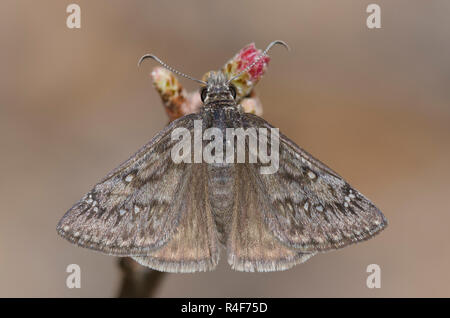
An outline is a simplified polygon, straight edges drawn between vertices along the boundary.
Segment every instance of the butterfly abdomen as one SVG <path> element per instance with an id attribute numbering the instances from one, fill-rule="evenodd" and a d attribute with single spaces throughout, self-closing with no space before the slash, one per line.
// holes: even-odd
<path id="1" fill-rule="evenodd" d="M 221 243 L 225 243 L 228 231 L 229 231 L 228 227 L 231 222 L 232 211 L 234 203 L 234 174 L 233 172 L 234 168 L 232 164 L 208 164 L 208 195 L 211 209 L 219 236 L 219 240 Z"/>

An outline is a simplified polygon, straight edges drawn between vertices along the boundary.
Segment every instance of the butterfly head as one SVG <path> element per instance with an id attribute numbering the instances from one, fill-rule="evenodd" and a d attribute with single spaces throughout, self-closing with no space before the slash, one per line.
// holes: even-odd
<path id="1" fill-rule="evenodd" d="M 222 102 L 234 102 L 236 95 L 236 88 L 232 85 L 227 77 L 224 73 L 219 71 L 220 72 L 210 72 L 208 76 L 206 81 L 206 85 L 200 89 L 200 93 L 202 102 L 206 105 L 213 103 Z"/>

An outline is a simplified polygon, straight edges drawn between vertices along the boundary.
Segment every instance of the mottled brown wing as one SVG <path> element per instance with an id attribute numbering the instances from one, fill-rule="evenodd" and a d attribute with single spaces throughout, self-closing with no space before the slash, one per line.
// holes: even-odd
<path id="1" fill-rule="evenodd" d="M 265 272 L 286 270 L 297 264 L 304 262 L 314 255 L 314 253 L 304 253 L 296 249 L 292 248 L 281 242 L 272 234 L 264 220 L 264 216 L 272 211 L 263 198 L 268 194 L 259 192 L 257 181 L 255 165 L 247 164 L 235 164 L 235 195 L 234 206 L 231 224 L 227 242 L 228 258 L 228 262 L 234 270 L 252 272 Z"/>
<path id="2" fill-rule="evenodd" d="M 181 118 L 173 122 L 165 128 L 146 145 L 128 160 L 121 165 L 100 182 L 65 214 L 57 226 L 58 233 L 71 242 L 84 247 L 119 256 L 138 255 L 145 255 L 161 247 L 169 241 L 178 227 L 181 219 L 192 210 L 192 206 L 187 205 L 185 199 L 192 190 L 191 184 L 192 170 L 195 165 L 182 163 L 176 165 L 171 159 L 171 148 L 176 141 L 171 141 L 171 133 L 174 128 L 184 127 L 192 131 L 194 119 L 199 118 L 195 113 Z"/>
<path id="3" fill-rule="evenodd" d="M 219 248 L 217 238 L 216 228 L 211 211 L 211 207 L 206 194 L 209 191 L 206 189 L 207 179 L 206 164 L 192 164 L 191 174 L 187 177 L 189 180 L 189 191 L 181 198 L 182 204 L 181 208 L 184 212 L 179 223 L 177 230 L 169 242 L 159 249 L 145 256 L 133 257 L 136 261 L 145 266 L 155 269 L 159 271 L 181 273 L 213 270 L 217 265 L 219 258 Z"/>
<path id="4" fill-rule="evenodd" d="M 286 137 L 280 134 L 279 149 L 279 170 L 272 174 L 261 174 L 257 171 L 258 165 L 252 166 L 256 187 L 255 191 L 259 193 L 260 205 L 266 207 L 263 211 L 265 224 L 275 236 L 285 245 L 303 252 L 314 252 L 340 248 L 350 244 L 369 239 L 387 226 L 387 221 L 379 209 L 358 191 L 352 187 L 336 173 L 296 145 Z M 269 129 L 273 127 L 260 117 L 250 114 L 245 114 L 247 127 L 264 127 Z"/>

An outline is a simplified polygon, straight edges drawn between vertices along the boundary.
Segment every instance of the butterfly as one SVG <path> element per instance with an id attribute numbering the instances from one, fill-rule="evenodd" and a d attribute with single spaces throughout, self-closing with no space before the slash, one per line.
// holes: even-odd
<path id="1" fill-rule="evenodd" d="M 387 226 L 387 220 L 379 209 L 361 193 L 350 185 L 339 175 L 280 133 L 277 146 L 279 165 L 277 172 L 266 174 L 259 173 L 263 162 L 219 163 L 193 162 L 189 160 L 174 162 L 171 151 L 178 141 L 172 134 L 179 127 L 193 134 L 196 122 L 202 122 L 202 129 L 217 128 L 220 132 L 229 129 L 274 129 L 272 125 L 256 115 L 245 112 L 236 100 L 236 89 L 231 82 L 255 66 L 274 44 L 287 45 L 281 41 L 273 41 L 256 60 L 235 76 L 229 76 L 221 72 L 211 72 L 206 81 L 197 80 L 175 70 L 153 55 L 145 55 L 140 59 L 152 58 L 171 71 L 201 83 L 201 97 L 203 105 L 197 113 L 189 114 L 173 121 L 156 135 L 151 141 L 97 184 L 61 218 L 57 226 L 57 232 L 71 243 L 111 255 L 132 258 L 142 265 L 164 272 L 193 272 L 213 270 L 218 263 L 221 248 L 226 248 L 228 262 L 234 270 L 264 272 L 285 270 L 304 262 L 317 253 L 338 249 L 371 238 Z M 248 158 L 250 146 L 245 144 Z"/>

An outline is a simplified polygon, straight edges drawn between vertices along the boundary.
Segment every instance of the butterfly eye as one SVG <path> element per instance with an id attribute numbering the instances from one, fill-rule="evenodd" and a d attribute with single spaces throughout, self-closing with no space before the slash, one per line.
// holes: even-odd
<path id="1" fill-rule="evenodd" d="M 207 94 L 207 87 L 203 87 L 202 89 L 201 87 L 200 95 L 201 93 L 201 98 L 202 102 L 204 102 L 206 98 Z"/>
<path id="2" fill-rule="evenodd" d="M 230 92 L 232 95 L 233 99 L 237 98 L 236 97 L 236 89 L 234 85 L 230 85 L 229 88 Z"/>

